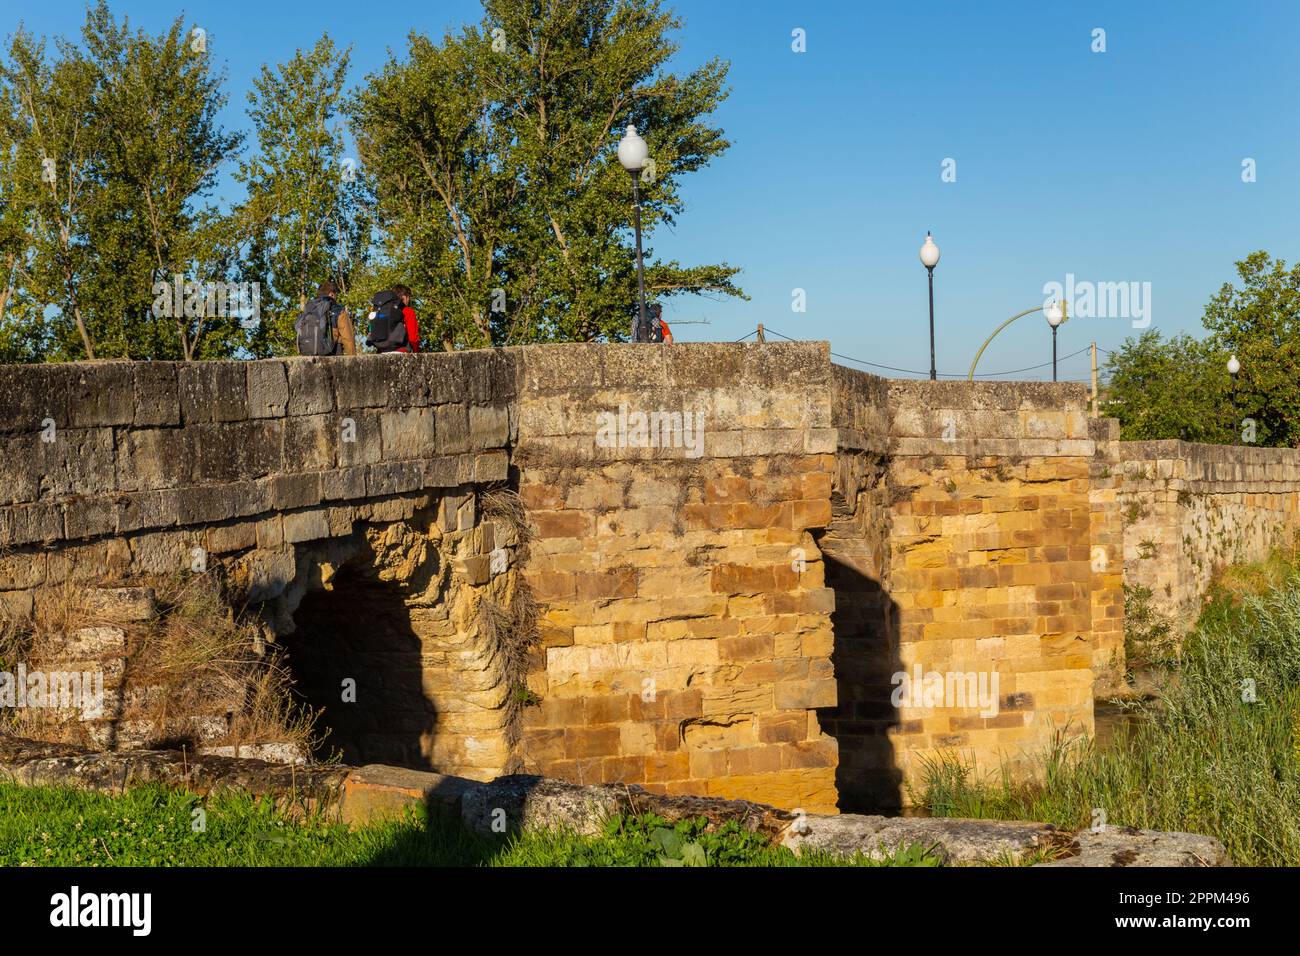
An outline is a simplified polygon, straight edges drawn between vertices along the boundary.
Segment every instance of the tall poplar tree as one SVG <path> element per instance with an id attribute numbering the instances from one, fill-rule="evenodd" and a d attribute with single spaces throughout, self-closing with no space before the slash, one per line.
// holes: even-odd
<path id="1" fill-rule="evenodd" d="M 365 265 L 370 247 L 370 217 L 366 188 L 356 158 L 347 155 L 340 115 L 351 51 L 339 50 L 329 36 L 322 36 L 309 51 L 300 50 L 277 69 L 264 66 L 248 96 L 255 134 L 254 148 L 241 164 L 235 178 L 246 186 L 249 195 L 238 216 L 246 244 L 241 250 L 241 273 L 262 283 L 261 321 L 249 344 L 257 355 L 280 354 L 294 350 L 293 323 L 322 280 L 333 279 L 346 302 L 353 298 L 353 274 Z"/>
<path id="2" fill-rule="evenodd" d="M 195 275 L 199 266 L 223 260 L 214 248 L 220 211 L 199 205 L 215 186 L 219 167 L 238 147 L 240 138 L 221 129 L 215 117 L 224 102 L 206 41 L 198 43 L 179 18 L 159 36 L 131 30 L 126 20 L 119 23 L 103 0 L 88 9 L 80 46 L 61 38 L 52 57 L 45 42 L 21 31 L 12 38 L 0 74 L 9 163 L 0 174 L 7 178 L 6 207 L 0 211 L 0 256 L 14 255 L 7 307 L 45 357 L 65 359 L 114 357 L 190 359 L 234 354 L 242 334 L 238 316 L 157 315 L 154 284 L 180 275 L 197 282 L 224 280 L 225 275 Z M 23 241 L 4 231 L 4 223 L 21 224 Z"/>
<path id="3" fill-rule="evenodd" d="M 674 222 L 685 207 L 679 192 L 683 178 L 721 154 L 730 145 L 706 117 L 725 98 L 727 65 L 715 59 L 680 77 L 666 65 L 678 48 L 669 35 L 682 24 L 656 0 L 486 0 L 483 22 L 438 42 L 412 34 L 405 60 L 392 62 L 368 80 L 353 102 L 353 126 L 362 158 L 376 186 L 384 255 L 422 300 L 433 338 L 447 347 L 558 340 L 625 339 L 637 306 L 631 183 L 615 154 L 625 127 L 633 123 L 648 142 L 654 167 L 641 177 L 648 294 L 653 297 L 698 293 L 743 296 L 733 279 L 738 270 L 724 263 L 692 266 L 656 260 L 649 242 L 657 225 Z"/>

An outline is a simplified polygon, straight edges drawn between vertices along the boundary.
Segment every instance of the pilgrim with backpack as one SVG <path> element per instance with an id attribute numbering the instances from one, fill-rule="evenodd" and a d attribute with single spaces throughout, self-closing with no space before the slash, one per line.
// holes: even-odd
<path id="1" fill-rule="evenodd" d="M 379 292 L 372 299 L 373 310 L 370 314 L 370 329 L 367 344 L 380 353 L 399 352 L 418 352 L 420 344 L 418 323 L 415 312 L 410 306 L 411 290 L 402 284 Z"/>
<path id="2" fill-rule="evenodd" d="M 330 279 L 320 285 L 317 296 L 308 301 L 295 323 L 295 330 L 298 354 L 306 356 L 332 356 L 355 353 L 355 344 L 351 322 L 345 308 L 337 302 L 337 288 Z"/>

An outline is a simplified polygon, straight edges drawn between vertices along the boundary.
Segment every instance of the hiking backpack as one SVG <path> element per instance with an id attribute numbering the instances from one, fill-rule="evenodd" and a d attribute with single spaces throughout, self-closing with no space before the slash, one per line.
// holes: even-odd
<path id="1" fill-rule="evenodd" d="M 337 344 L 335 329 L 334 302 L 327 297 L 318 297 L 309 301 L 295 324 L 298 353 L 305 356 L 326 356 L 335 354 Z"/>
<path id="2" fill-rule="evenodd" d="M 400 297 L 388 289 L 375 295 L 372 300 L 373 310 L 370 315 L 370 326 L 367 344 L 382 353 L 395 351 L 400 348 L 409 347 L 409 341 Z"/>

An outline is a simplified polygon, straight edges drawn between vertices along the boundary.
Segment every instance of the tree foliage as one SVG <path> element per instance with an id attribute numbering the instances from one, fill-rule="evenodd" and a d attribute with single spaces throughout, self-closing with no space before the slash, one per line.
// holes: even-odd
<path id="1" fill-rule="evenodd" d="M 649 244 L 657 227 L 674 224 L 684 210 L 680 184 L 730 145 L 706 117 L 726 96 L 727 65 L 714 59 L 681 76 L 668 70 L 682 23 L 656 0 L 485 0 L 482 21 L 436 40 L 413 32 L 403 54 L 349 90 L 350 53 L 325 35 L 281 64 L 263 66 L 247 98 L 249 137 L 222 128 L 217 116 L 227 100 L 207 37 L 177 19 L 157 35 L 134 29 L 99 0 L 90 6 L 78 38 L 49 41 L 19 29 L 0 58 L 0 362 L 89 358 L 182 359 L 275 355 L 293 351 L 293 322 L 321 281 L 332 278 L 354 310 L 379 289 L 401 282 L 414 288 L 430 342 L 448 349 L 535 341 L 625 339 L 637 306 L 631 181 L 615 156 L 625 126 L 635 124 L 649 143 L 653 167 L 640 176 L 648 296 L 743 295 L 728 264 L 687 265 L 656 259 Z M 240 282 L 256 289 L 256 309 L 228 306 L 208 284 Z M 217 186 L 234 182 L 243 196 L 215 205 Z"/>
<path id="2" fill-rule="evenodd" d="M 1106 413 L 1121 420 L 1121 437 L 1127 440 L 1164 439 L 1293 447 L 1300 444 L 1300 379 L 1297 375 L 1297 361 L 1300 357 L 1300 266 L 1291 267 L 1259 250 L 1236 264 L 1241 286 L 1225 283 L 1206 306 L 1202 322 L 1210 334 L 1201 341 L 1184 334 L 1165 340 L 1154 330 L 1130 340 L 1107 361 L 1110 380 Z M 1240 373 L 1234 377 L 1226 369 L 1231 354 L 1241 362 Z"/>
<path id="3" fill-rule="evenodd" d="M 362 158 L 375 179 L 387 259 L 433 309 L 433 335 L 447 346 L 627 337 L 637 303 L 630 178 L 616 160 L 617 143 L 627 125 L 634 124 L 649 143 L 654 173 L 641 176 L 643 229 L 670 222 L 683 210 L 680 180 L 728 148 L 722 133 L 702 119 L 725 98 L 726 65 L 713 60 L 681 78 L 664 70 L 677 48 L 667 35 L 681 24 L 655 0 L 486 0 L 484 21 L 438 43 L 419 35 L 411 35 L 406 56 L 370 78 L 355 99 L 353 125 Z M 696 292 L 742 295 L 732 281 L 737 270 L 725 264 L 684 267 L 675 262 L 654 262 L 646 270 L 649 296 Z"/>
<path id="4" fill-rule="evenodd" d="M 1121 422 L 1121 437 L 1125 440 L 1179 439 L 1196 442 L 1223 443 L 1233 441 L 1233 411 L 1229 400 L 1230 380 L 1223 357 L 1212 344 L 1184 334 L 1165 340 L 1157 330 L 1147 330 L 1137 339 L 1130 339 L 1109 358 L 1110 381 L 1105 413 Z"/>
<path id="5" fill-rule="evenodd" d="M 340 49 L 325 35 L 308 52 L 300 51 L 276 70 L 264 66 L 249 95 L 249 114 L 255 130 L 255 150 L 242 161 L 235 179 L 244 185 L 249 196 L 237 214 L 241 239 L 240 275 L 260 284 L 260 321 L 252 330 L 247 347 L 254 355 L 284 354 L 294 348 L 293 322 L 324 279 L 333 279 L 346 300 L 355 273 L 365 268 L 370 243 L 372 215 L 365 182 L 354 160 L 347 156 L 339 120 L 351 52 Z"/>
<path id="6" fill-rule="evenodd" d="M 240 138 L 221 129 L 215 116 L 225 102 L 209 53 L 194 48 L 179 18 L 160 36 L 131 30 L 125 19 L 119 24 L 102 0 L 88 12 L 79 44 L 58 40 L 56 58 L 47 55 L 47 44 L 21 31 L 12 38 L 0 75 L 8 164 L 4 192 L 13 221 L 24 225 L 21 235 L 5 235 L 12 305 L 34 351 L 53 357 L 195 358 L 202 354 L 230 354 L 238 332 L 225 324 L 156 315 L 154 283 L 191 272 L 194 262 L 213 259 L 214 211 L 199 208 L 197 202 L 215 187 L 219 163 L 239 145 Z"/>

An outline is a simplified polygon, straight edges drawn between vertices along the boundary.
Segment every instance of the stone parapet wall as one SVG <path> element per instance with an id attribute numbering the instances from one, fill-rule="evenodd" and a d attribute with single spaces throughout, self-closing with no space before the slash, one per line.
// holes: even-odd
<path id="1" fill-rule="evenodd" d="M 268 514 L 505 479 L 518 352 L 471 352 L 448 355 L 358 357 L 341 361 L 302 359 L 215 363 L 87 363 L 0 368 L 0 547 L 16 548 L 136 534 L 168 528 L 217 524 Z"/>
<path id="2" fill-rule="evenodd" d="M 1093 574 L 1092 605 L 1094 699 L 1109 697 L 1123 690 L 1125 679 L 1125 653 L 1123 588 L 1125 568 L 1123 512 L 1119 500 L 1119 421 L 1112 419 L 1090 419 L 1090 433 L 1095 442 L 1095 451 L 1090 467 L 1091 548 L 1090 557 Z"/>
<path id="3" fill-rule="evenodd" d="M 1292 545 L 1300 525 L 1300 450 L 1210 445 L 1177 441 L 1120 442 L 1117 472 L 1119 509 L 1123 517 L 1124 583 L 1151 589 L 1153 607 L 1184 627 L 1193 620 L 1215 571 L 1235 562 L 1261 560 L 1275 547 Z"/>

